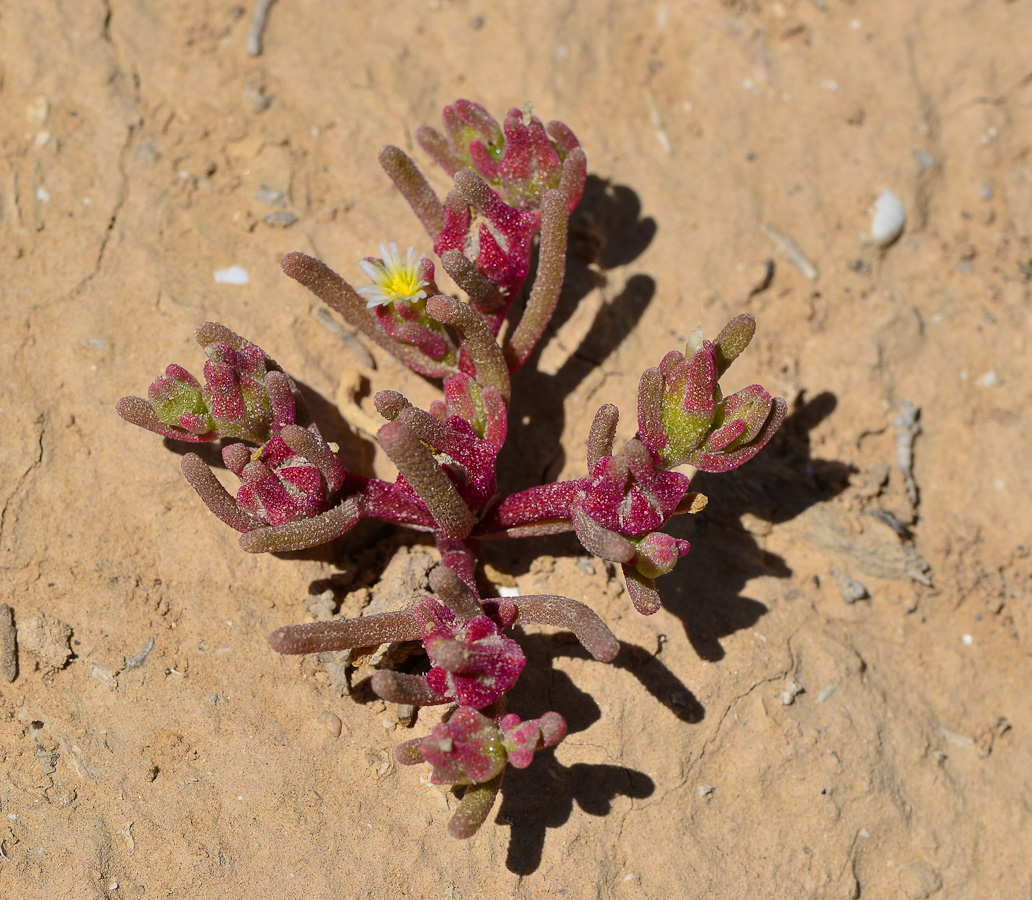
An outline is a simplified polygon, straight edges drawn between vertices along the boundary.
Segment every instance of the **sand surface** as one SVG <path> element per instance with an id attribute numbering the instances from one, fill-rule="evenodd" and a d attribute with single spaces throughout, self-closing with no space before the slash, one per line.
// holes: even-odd
<path id="1" fill-rule="evenodd" d="M 208 0 L 10 1 L 0 11 L 0 590 L 18 633 L 15 680 L 0 680 L 0 896 L 7 898 L 786 898 L 1028 898 L 1032 892 L 1032 402 L 1032 3 L 984 0 L 601 3 L 280 0 L 271 7 L 260 56 L 246 50 L 253 8 Z M 758 318 L 757 339 L 725 379 L 732 390 L 758 380 L 789 400 L 790 419 L 759 458 L 730 475 L 697 478 L 710 507 L 672 527 L 693 549 L 660 584 L 666 606 L 654 617 L 638 617 L 614 574 L 565 538 L 498 545 L 487 553 L 491 577 L 531 594 L 545 588 L 591 602 L 625 645 L 616 667 L 595 663 L 564 635 L 527 627 L 520 638 L 530 661 L 511 702 L 524 717 L 556 708 L 571 724 L 568 740 L 507 779 L 500 804 L 473 841 L 452 841 L 444 829 L 456 800 L 393 762 L 393 747 L 434 723 L 429 714 L 408 730 L 385 703 L 339 692 L 340 671 L 317 660 L 277 657 L 265 643 L 273 628 L 418 590 L 434 553 L 424 538 L 374 525 L 315 553 L 249 557 L 179 475 L 181 450 L 115 417 L 116 398 L 141 393 L 169 361 L 201 369 L 192 329 L 215 319 L 260 344 L 302 383 L 349 468 L 386 474 L 390 463 L 334 409 L 340 384 L 355 375 L 428 404 L 435 388 L 377 351 L 372 366 L 315 316 L 320 303 L 279 271 L 279 258 L 301 249 L 361 284 L 357 261 L 386 239 L 428 250 L 424 233 L 375 160 L 388 141 L 413 154 L 442 193 L 449 185 L 413 141 L 414 130 L 459 96 L 566 121 L 588 152 L 590 179 L 575 225 L 567 289 L 537 370 L 519 373 L 502 479 L 511 488 L 580 475 L 591 413 L 604 401 L 621 406 L 620 438 L 633 436 L 637 377 L 700 325 L 711 335 L 741 310 Z M 904 202 L 906 230 L 885 250 L 870 245 L 871 205 L 888 188 Z M 213 274 L 237 265 L 249 283 L 219 284 Z"/>

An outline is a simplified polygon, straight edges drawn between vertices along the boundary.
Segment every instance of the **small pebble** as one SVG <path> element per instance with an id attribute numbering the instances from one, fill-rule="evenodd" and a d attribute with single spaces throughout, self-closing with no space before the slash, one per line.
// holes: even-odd
<path id="1" fill-rule="evenodd" d="M 881 249 L 885 249 L 897 240 L 903 229 L 906 219 L 905 209 L 902 200 L 891 191 L 885 189 L 875 202 L 872 208 L 871 237 L 875 246 Z"/>
<path id="2" fill-rule="evenodd" d="M 237 285 L 243 285 L 248 284 L 250 280 L 247 271 L 241 267 L 233 265 L 225 269 L 217 270 L 214 274 L 214 279 L 218 283 Z"/>
<path id="3" fill-rule="evenodd" d="M 316 716 L 314 722 L 317 728 L 324 731 L 330 736 L 335 738 L 340 735 L 342 728 L 342 723 L 340 718 L 335 714 L 327 710 Z"/>
<path id="4" fill-rule="evenodd" d="M 264 218 L 265 223 L 269 226 L 286 228 L 295 223 L 298 219 L 297 215 L 287 210 L 281 210 L 270 214 Z"/>
<path id="5" fill-rule="evenodd" d="M 780 698 L 783 705 L 787 706 L 792 705 L 799 694 L 805 692 L 803 685 L 794 679 L 787 684 L 785 691 L 781 693 Z"/>
<path id="6" fill-rule="evenodd" d="M 842 599 L 846 604 L 852 604 L 858 601 L 869 597 L 869 593 L 864 585 L 837 567 L 832 567 L 830 574 L 836 579 Z"/>
<path id="7" fill-rule="evenodd" d="M 709 784 L 701 784 L 698 790 L 699 797 L 702 798 L 709 799 L 714 794 L 715 790 L 714 786 Z"/>
<path id="8" fill-rule="evenodd" d="M 37 666 L 44 672 L 61 670 L 65 665 L 72 654 L 69 644 L 73 630 L 66 624 L 57 619 L 43 614 L 20 622 L 17 635 L 18 646 L 32 654 L 36 659 Z"/>

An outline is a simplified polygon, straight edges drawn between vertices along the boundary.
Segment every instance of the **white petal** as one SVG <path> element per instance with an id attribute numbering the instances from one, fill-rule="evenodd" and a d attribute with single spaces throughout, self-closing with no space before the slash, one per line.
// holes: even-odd
<path id="1" fill-rule="evenodd" d="M 374 282 L 379 282 L 383 276 L 383 268 L 375 263 L 365 259 L 360 259 L 358 264 L 364 274 Z"/>

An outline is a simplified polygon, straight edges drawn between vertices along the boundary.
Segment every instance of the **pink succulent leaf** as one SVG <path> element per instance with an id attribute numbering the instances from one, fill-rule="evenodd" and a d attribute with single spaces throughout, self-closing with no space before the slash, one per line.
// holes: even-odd
<path id="1" fill-rule="evenodd" d="M 572 511 L 572 522 L 578 538 L 584 548 L 594 555 L 609 561 L 627 563 L 635 559 L 636 553 L 633 545 L 627 538 L 604 526 L 583 509 L 582 505 L 576 504 Z"/>
<path id="2" fill-rule="evenodd" d="M 241 449 L 226 448 L 223 455 L 228 467 L 239 474 L 243 482 L 237 494 L 237 502 L 241 509 L 268 525 L 276 526 L 297 520 L 319 516 L 331 507 L 333 496 L 345 481 L 346 471 L 319 436 L 291 424 L 286 431 L 296 446 L 291 446 L 282 434 L 274 436 L 260 451 L 245 458 L 246 448 L 241 445 L 232 445 Z M 296 449 L 299 442 L 326 470 L 326 475 L 317 463 Z"/>
<path id="3" fill-rule="evenodd" d="M 535 486 L 502 498 L 478 524 L 477 534 L 483 536 L 512 536 L 536 534 L 551 534 L 572 530 L 571 516 L 573 504 L 582 497 L 588 483 L 587 479 L 575 480 Z"/>
<path id="4" fill-rule="evenodd" d="M 756 320 L 749 314 L 740 314 L 727 323 L 714 341 L 716 352 L 716 371 L 719 379 L 731 364 L 746 348 L 751 341 L 756 329 Z"/>
<path id="5" fill-rule="evenodd" d="M 417 437 L 422 444 L 434 449 L 441 456 L 433 462 L 447 477 L 458 496 L 471 509 L 482 509 L 494 495 L 496 490 L 495 460 L 498 449 L 479 437 L 471 424 L 459 416 L 448 416 L 444 422 L 430 414 L 411 405 L 399 411 L 393 424 L 405 428 Z M 414 470 L 398 467 L 412 475 Z M 411 477 L 405 479 L 411 486 Z"/>
<path id="6" fill-rule="evenodd" d="M 563 155 L 568 155 L 575 149 L 580 147 L 578 140 L 570 128 L 560 121 L 552 120 L 546 124 L 546 131 L 553 140 L 556 146 Z"/>
<path id="7" fill-rule="evenodd" d="M 497 799 L 503 776 L 504 770 L 487 782 L 470 785 L 466 790 L 458 807 L 449 822 L 447 828 L 449 835 L 457 839 L 471 839 L 486 820 Z"/>
<path id="8" fill-rule="evenodd" d="M 688 359 L 672 353 L 666 356 L 660 366 L 663 382 L 659 421 L 663 437 L 662 442 L 655 437 L 654 413 L 651 408 L 639 411 L 639 418 L 647 424 L 650 449 L 658 451 L 665 465 L 672 468 L 705 439 L 713 419 L 715 404 L 714 391 L 716 387 L 713 349 L 711 343 Z M 645 398 L 646 404 L 652 400 L 647 388 Z"/>
<path id="9" fill-rule="evenodd" d="M 567 243 L 569 231 L 569 216 L 565 199 L 561 191 L 550 189 L 542 196 L 540 214 L 540 238 L 538 248 L 538 264 L 532 289 L 527 299 L 522 317 L 505 340 L 504 353 L 510 372 L 515 372 L 524 364 L 544 333 L 553 316 L 559 300 L 565 275 Z"/>
<path id="10" fill-rule="evenodd" d="M 581 200 L 586 182 L 587 170 L 587 158 L 582 148 L 576 146 L 568 154 L 563 162 L 561 178 L 557 188 L 562 194 L 565 199 L 568 213 L 571 215 Z"/>
<path id="11" fill-rule="evenodd" d="M 660 527 L 674 512 L 687 491 L 689 480 L 684 474 L 663 470 L 639 442 L 633 440 L 620 455 L 599 460 L 591 476 L 580 508 L 602 527 L 632 539 L 640 538 Z"/>
<path id="12" fill-rule="evenodd" d="M 742 436 L 746 429 L 746 424 L 744 420 L 734 420 L 712 430 L 704 443 L 704 451 L 715 452 L 724 450 Z"/>
<path id="13" fill-rule="evenodd" d="M 181 466 L 184 476 L 211 512 L 226 524 L 245 535 L 255 530 L 264 530 L 262 522 L 242 509 L 215 476 L 210 467 L 196 454 L 188 453 L 182 459 Z"/>
<path id="14" fill-rule="evenodd" d="M 413 211 L 420 220 L 432 240 L 436 240 L 444 224 L 444 207 L 434 191 L 413 161 L 399 148 L 388 145 L 380 149 L 379 160 L 382 167 L 408 202 Z M 460 164 L 456 162 L 455 167 L 450 174 L 453 174 Z"/>
<path id="15" fill-rule="evenodd" d="M 567 722 L 558 712 L 550 711 L 542 715 L 537 721 L 542 736 L 543 748 L 551 748 L 561 742 L 567 734 Z"/>
<path id="16" fill-rule="evenodd" d="M 431 359 L 447 363 L 458 357 L 446 334 L 428 326 L 422 322 L 408 320 L 394 308 L 379 306 L 374 311 L 376 317 L 384 331 L 391 337 L 403 343 L 415 347 Z"/>
<path id="17" fill-rule="evenodd" d="M 635 566 L 640 574 L 646 578 L 656 578 L 671 571 L 679 558 L 687 553 L 690 548 L 689 542 L 660 532 L 652 532 L 637 544 L 637 555 Z"/>
<path id="18" fill-rule="evenodd" d="M 459 492 L 453 471 L 436 459 L 417 431 L 401 418 L 411 410 L 405 409 L 398 419 L 381 427 L 377 434 L 377 440 L 400 473 L 393 489 L 403 497 L 409 496 L 429 511 L 440 535 L 452 539 L 460 540 L 468 536 L 476 522 L 476 517 Z M 419 412 L 433 423 L 437 421 L 425 413 Z"/>
<path id="19" fill-rule="evenodd" d="M 525 280 L 529 269 L 530 239 L 531 230 L 527 228 L 519 229 L 509 227 L 507 235 L 503 232 L 501 227 L 492 228 L 486 223 L 481 223 L 477 233 L 477 245 L 479 250 L 474 261 L 479 271 L 492 282 L 498 286 L 504 296 L 511 297 L 515 295 Z"/>
<path id="20" fill-rule="evenodd" d="M 589 516 L 601 526 L 615 532 L 620 532 L 620 509 L 629 488 L 630 473 L 623 456 L 612 456 L 600 459 L 590 477 L 583 500 L 577 505 Z"/>
<path id="21" fill-rule="evenodd" d="M 598 409 L 592 421 L 587 442 L 587 470 L 592 472 L 600 459 L 612 456 L 615 436 L 619 418 L 619 411 L 615 405 L 607 403 Z"/>
<path id="22" fill-rule="evenodd" d="M 459 372 L 445 380 L 443 387 L 445 397 L 444 406 L 444 416 L 437 416 L 443 420 L 448 416 L 459 416 L 471 425 L 481 437 L 485 423 L 479 388 L 473 378 L 467 373 Z"/>
<path id="23" fill-rule="evenodd" d="M 472 577 L 472 572 L 466 572 L 465 567 L 460 565 L 458 571 L 445 563 L 433 568 L 429 574 L 430 586 L 436 597 L 455 616 L 455 620 L 461 624 L 485 613 L 475 587 L 475 579 L 471 578 L 472 586 L 463 579 L 463 573 Z M 461 551 L 448 554 L 450 562 L 455 560 Z"/>
<path id="24" fill-rule="evenodd" d="M 219 340 L 206 346 L 205 351 L 210 357 L 203 367 L 207 383 L 204 390 L 205 399 L 212 415 L 226 433 L 232 428 L 240 429 L 242 438 L 247 431 L 253 434 L 263 434 L 272 430 L 272 405 L 264 385 L 264 353 L 252 344 L 238 351 Z M 255 425 L 260 426 L 260 431 L 256 432 Z"/>
<path id="25" fill-rule="evenodd" d="M 434 241 L 434 252 L 441 258 L 448 250 L 457 250 L 464 253 L 470 231 L 471 215 L 469 205 L 462 195 L 458 190 L 452 190 L 447 194 L 444 202 L 443 221 L 442 227 Z M 468 257 L 473 261 L 477 254 Z"/>
<path id="26" fill-rule="evenodd" d="M 710 435 L 704 445 L 705 451 L 732 450 L 755 439 L 770 415 L 774 402 L 769 393 L 759 385 L 752 385 L 722 400 L 718 405 L 714 422 L 717 427 Z M 733 435 L 725 440 L 722 434 Z"/>
<path id="27" fill-rule="evenodd" d="M 492 333 L 497 335 L 505 318 L 506 311 L 526 279 L 529 268 L 532 239 L 540 227 L 541 211 L 517 209 L 504 203 L 472 169 L 462 169 L 456 173 L 456 188 L 447 195 L 444 206 L 443 227 L 434 240 L 434 252 L 442 258 L 451 251 L 457 251 L 469 261 L 459 273 L 461 279 L 472 285 L 478 276 L 495 287 L 477 288 L 478 301 L 475 305 L 485 316 Z M 457 258 L 449 257 L 454 267 Z"/>
<path id="28" fill-rule="evenodd" d="M 620 645 L 618 640 L 593 610 L 585 604 L 567 597 L 556 595 L 529 595 L 520 597 L 517 604 L 520 620 L 562 628 L 572 631 L 578 640 L 597 661 L 612 662 L 619 653 Z"/>
<path id="29" fill-rule="evenodd" d="M 447 406 L 444 400 L 432 400 L 428 408 L 428 412 L 440 421 L 445 421 L 448 416 Z M 466 373 L 458 373 L 462 374 Z"/>
<path id="30" fill-rule="evenodd" d="M 430 687 L 440 695 L 454 699 L 463 706 L 479 709 L 492 703 L 513 687 L 526 662 L 525 656 L 516 642 L 502 635 L 498 626 L 488 615 L 477 616 L 460 623 L 453 613 L 435 600 L 428 598 L 417 603 L 413 611 L 423 628 L 425 646 L 432 665 L 427 681 Z"/>
<path id="31" fill-rule="evenodd" d="M 306 464 L 299 466 L 285 466 L 278 469 L 276 474 L 291 496 L 298 511 L 296 518 L 310 518 L 321 514 L 328 507 L 326 484 L 320 472 L 314 466 Z"/>
<path id="32" fill-rule="evenodd" d="M 252 461 L 245 467 L 242 475 L 243 483 L 237 493 L 237 503 L 244 510 L 269 525 L 279 525 L 303 517 L 300 509 L 283 483 L 269 467 L 260 461 Z"/>
<path id="33" fill-rule="evenodd" d="M 325 481 L 327 494 L 336 494 L 343 486 L 348 474 L 347 469 L 331 448 L 323 439 L 315 428 L 305 429 L 293 424 L 288 424 L 282 428 L 279 435 L 292 452 L 316 468 Z"/>
<path id="34" fill-rule="evenodd" d="M 278 653 L 296 655 L 338 651 L 363 647 L 377 646 L 387 643 L 418 640 L 422 631 L 411 609 L 369 615 L 356 618 L 341 618 L 280 627 L 269 636 L 269 645 Z"/>
<path id="35" fill-rule="evenodd" d="M 496 162 L 502 150 L 503 138 L 501 129 L 497 122 L 484 107 L 479 104 L 460 98 L 442 111 L 442 117 L 448 134 L 450 149 L 459 160 L 463 159 L 468 151 L 469 144 L 476 142 L 482 144 Z"/>
<path id="36" fill-rule="evenodd" d="M 275 526 L 268 526 L 249 529 L 238 539 L 243 550 L 252 553 L 283 552 L 303 550 L 326 544 L 340 537 L 358 523 L 363 517 L 363 511 L 354 497 L 349 497 L 317 516 L 299 519 Z"/>
<path id="37" fill-rule="evenodd" d="M 542 749 L 553 747 L 565 737 L 568 727 L 562 716 L 555 712 L 548 712 L 538 719 L 522 722 L 519 716 L 512 714 L 507 715 L 498 721 L 498 726 L 502 734 L 502 742 L 508 754 L 508 761 L 516 768 L 526 768 L 532 761 L 534 753 Z"/>
<path id="38" fill-rule="evenodd" d="M 457 247 L 476 267 L 478 271 L 496 285 L 504 298 L 511 302 L 528 274 L 532 237 L 540 229 L 541 215 L 540 210 L 524 210 L 508 205 L 470 168 L 458 172 L 455 178 L 456 190 L 474 214 L 463 233 L 463 244 Z M 495 323 L 503 313 L 500 309 L 491 319 L 492 331 L 496 334 L 498 329 Z"/>
<path id="39" fill-rule="evenodd" d="M 634 607 L 641 615 L 651 615 L 657 612 L 661 606 L 661 601 L 653 579 L 643 575 L 631 566 L 625 564 L 622 568 L 624 573 L 626 587 Z"/>
<path id="40" fill-rule="evenodd" d="M 448 295 L 438 295 L 428 299 L 426 308 L 429 315 L 439 322 L 454 329 L 458 333 L 462 352 L 461 366 L 463 370 L 472 375 L 483 388 L 492 387 L 498 391 L 504 402 L 508 403 L 511 395 L 511 385 L 508 367 L 502 350 L 498 344 L 496 338 L 484 316 L 468 304 Z"/>
<path id="41" fill-rule="evenodd" d="M 468 374 L 461 372 L 446 379 L 444 386 L 445 399 L 444 408 L 445 418 L 454 416 L 462 419 L 471 426 L 475 434 L 497 450 L 501 448 L 504 442 L 507 428 L 507 414 L 505 404 L 497 389 L 493 387 L 483 387 Z"/>
<path id="42" fill-rule="evenodd" d="M 423 632 L 424 639 L 444 638 L 453 639 L 460 624 L 453 613 L 446 607 L 431 598 L 424 598 L 415 605 L 412 611 Z"/>
<path id="43" fill-rule="evenodd" d="M 208 433 L 210 429 L 210 418 L 202 414 L 184 414 L 179 417 L 179 426 L 191 434 L 202 436 Z"/>
<path id="44" fill-rule="evenodd" d="M 396 747 L 394 752 L 395 760 L 402 765 L 419 765 L 425 761 L 421 750 L 423 738 L 416 738 L 403 742 Z"/>
<path id="45" fill-rule="evenodd" d="M 420 707 L 447 703 L 448 699 L 438 694 L 430 688 L 425 676 L 399 672 L 387 669 L 380 669 L 374 673 L 371 679 L 371 687 L 377 696 L 389 702 Z"/>
<path id="46" fill-rule="evenodd" d="M 485 144 L 480 140 L 474 140 L 469 145 L 468 150 L 473 167 L 484 177 L 490 181 L 497 179 L 499 172 L 499 165 L 494 159 Z"/>
<path id="47" fill-rule="evenodd" d="M 185 439 L 196 441 L 203 437 L 213 440 L 218 438 L 216 423 L 204 401 L 203 390 L 195 378 L 181 366 L 172 364 L 166 367 L 165 374 L 155 379 L 148 391 L 149 403 L 157 419 L 170 433 L 165 436 L 174 436 L 181 432 L 186 432 Z"/>
<path id="48" fill-rule="evenodd" d="M 524 124 L 522 110 L 512 107 L 507 113 L 503 126 L 505 139 L 504 154 L 498 170 L 504 180 L 518 182 L 526 180 L 531 170 L 531 145 L 529 128 Z M 558 156 L 554 162 L 558 167 Z"/>
<path id="49" fill-rule="evenodd" d="M 787 414 L 787 405 L 782 397 L 773 398 L 770 411 L 759 431 L 748 444 L 740 444 L 733 449 L 714 452 L 699 450 L 689 455 L 688 461 L 701 471 L 716 473 L 729 471 L 743 464 L 753 457 L 766 445 L 776 432 Z"/>
<path id="50" fill-rule="evenodd" d="M 227 445 L 223 448 L 221 453 L 223 461 L 227 468 L 239 477 L 242 476 L 244 467 L 251 461 L 251 449 L 241 442 Z"/>
<path id="51" fill-rule="evenodd" d="M 516 620 L 518 613 L 517 605 L 512 599 L 506 598 L 490 599 L 482 601 L 484 612 L 500 630 L 506 628 Z"/>
<path id="52" fill-rule="evenodd" d="M 494 722 L 474 709 L 459 708 L 447 721 L 436 726 L 429 736 L 400 744 L 395 751 L 395 758 L 400 764 L 410 765 L 425 760 L 433 766 L 431 781 L 436 784 L 481 784 L 489 781 L 503 771 L 507 758 L 500 733 Z"/>
<path id="53" fill-rule="evenodd" d="M 686 463 L 705 466 L 707 471 L 725 471 L 742 463 L 757 451 L 762 443 L 750 452 L 737 452 L 751 447 L 772 418 L 777 404 L 761 386 L 753 385 L 727 398 L 723 397 L 718 379 L 749 343 L 755 330 L 755 321 L 751 316 L 741 315 L 729 321 L 714 343 L 704 339 L 699 329 L 692 333 L 684 356 L 676 352 L 667 353 L 657 369 L 645 370 L 639 386 L 639 434 L 644 445 L 668 469 Z"/>
<path id="54" fill-rule="evenodd" d="M 538 748 L 541 742 L 541 732 L 534 721 L 511 725 L 507 730 L 503 720 L 501 724 L 503 731 L 503 742 L 508 753 L 508 761 L 516 768 L 522 769 L 528 767 L 532 761 L 534 753 Z M 519 723 L 519 716 L 508 716 L 514 718 Z"/>
<path id="55" fill-rule="evenodd" d="M 662 407 L 664 392 L 664 380 L 660 367 L 652 367 L 645 370 L 639 382 L 638 395 L 638 432 L 640 440 L 654 454 L 660 457 L 668 442 L 662 422 Z"/>
<path id="56" fill-rule="evenodd" d="M 169 365 L 150 387 L 147 402 L 136 398 L 122 398 L 116 408 L 122 418 L 169 438 L 193 442 L 212 441 L 228 437 L 263 444 L 286 425 L 295 423 L 300 417 L 310 421 L 310 414 L 292 382 L 261 349 L 216 323 L 206 323 L 197 329 L 197 339 L 208 357 L 204 369 L 206 383 L 203 387 L 187 370 L 176 364 Z"/>
<path id="57" fill-rule="evenodd" d="M 702 346 L 688 359 L 687 388 L 682 408 L 684 413 L 702 420 L 712 415 L 716 404 L 716 351 L 712 342 L 704 341 Z"/>
<path id="58" fill-rule="evenodd" d="M 424 126 L 417 133 L 417 138 L 426 151 L 453 177 L 463 166 L 473 167 L 506 204 L 521 209 L 537 209 L 542 195 L 547 189 L 558 188 L 570 168 L 574 177 L 563 192 L 570 201 L 569 212 L 575 207 L 583 190 L 586 169 L 579 143 L 571 130 L 560 122 L 552 121 L 546 126 L 537 118 L 515 107 L 508 110 L 502 127 L 481 105 L 465 100 L 459 100 L 444 109 L 443 116 L 446 136 Z M 565 164 L 575 155 L 579 157 L 572 167 Z"/>
<path id="59" fill-rule="evenodd" d="M 471 305 L 488 319 L 506 308 L 506 300 L 496 285 L 480 273 L 472 261 L 456 248 L 443 252 L 441 259 L 442 265 L 453 280 L 469 297 Z"/>

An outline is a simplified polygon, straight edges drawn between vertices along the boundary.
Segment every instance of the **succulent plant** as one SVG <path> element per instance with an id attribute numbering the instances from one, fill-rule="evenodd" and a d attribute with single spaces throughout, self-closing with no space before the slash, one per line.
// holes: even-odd
<path id="1" fill-rule="evenodd" d="M 412 160 L 395 146 L 383 149 L 379 161 L 426 228 L 441 264 L 469 301 L 440 292 L 432 260 L 388 241 L 358 265 L 371 283 L 356 289 L 322 262 L 297 252 L 286 255 L 281 267 L 372 341 L 420 374 L 442 381 L 443 396 L 424 411 L 396 391 L 380 391 L 373 399 L 385 422 L 375 437 L 400 474 L 391 482 L 348 471 L 321 433 L 294 381 L 259 348 L 220 325 L 206 322 L 196 333 L 206 357 L 203 386 L 181 366 L 169 365 L 144 398 L 126 397 L 116 407 L 123 419 L 170 439 L 194 442 L 224 441 L 222 460 L 242 483 L 233 497 L 199 456 L 188 452 L 181 463 L 186 478 L 217 517 L 240 532 L 240 544 L 249 552 L 298 550 L 330 542 L 369 517 L 432 533 L 441 559 L 430 575 L 430 593 L 405 610 L 286 626 L 271 634 L 270 645 L 281 654 L 306 654 L 408 641 L 423 643 L 428 672 L 377 670 L 370 682 L 374 693 L 388 701 L 417 707 L 448 704 L 451 709 L 429 735 L 399 744 L 395 757 L 403 764 L 429 763 L 434 783 L 466 786 L 449 830 L 455 837 L 470 838 L 488 817 L 508 764 L 525 769 L 536 753 L 560 743 L 567 725 L 556 711 L 525 722 L 507 709 L 507 695 L 520 677 L 527 657 L 507 630 L 518 624 L 537 623 L 570 629 L 594 659 L 611 663 L 621 650 L 617 638 L 586 603 L 553 594 L 496 599 L 482 595 L 475 574 L 482 540 L 573 532 L 587 551 L 622 567 L 630 601 L 644 615 L 661 607 L 655 579 L 670 572 L 690 544 L 661 530 L 674 515 L 699 512 L 706 503 L 676 467 L 689 464 L 707 472 L 724 472 L 746 462 L 769 441 L 786 414 L 786 403 L 755 384 L 725 398 L 717 381 L 754 336 L 755 320 L 737 315 L 712 342 L 694 331 L 684 352 L 673 351 L 642 375 L 638 393 L 637 436 L 614 450 L 619 413 L 611 403 L 600 407 L 589 429 L 585 476 L 497 496 L 497 457 L 505 442 L 513 376 L 527 360 L 555 312 L 564 278 L 568 220 L 583 191 L 587 160 L 570 128 L 511 109 L 500 126 L 481 106 L 461 99 L 444 110 L 445 135 L 424 126 L 417 140 L 455 182 L 442 203 Z M 529 274 L 535 241 L 538 260 L 533 285 L 501 341 L 502 327 Z"/>

